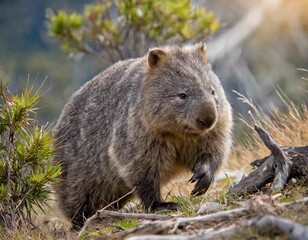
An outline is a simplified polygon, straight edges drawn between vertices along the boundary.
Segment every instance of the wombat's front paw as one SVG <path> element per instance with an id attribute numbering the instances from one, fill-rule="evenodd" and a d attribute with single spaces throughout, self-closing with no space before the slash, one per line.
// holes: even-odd
<path id="1" fill-rule="evenodd" d="M 197 182 L 194 187 L 194 188 L 191 193 L 191 195 L 199 196 L 207 191 L 212 181 L 213 176 L 207 170 L 205 166 L 199 166 L 195 171 L 189 182 L 193 183 L 197 181 Z"/>
<path id="2" fill-rule="evenodd" d="M 154 203 L 151 208 L 151 211 L 155 212 L 160 211 L 166 210 L 177 211 L 178 207 L 178 204 L 173 202 L 157 202 L 159 203 Z"/>

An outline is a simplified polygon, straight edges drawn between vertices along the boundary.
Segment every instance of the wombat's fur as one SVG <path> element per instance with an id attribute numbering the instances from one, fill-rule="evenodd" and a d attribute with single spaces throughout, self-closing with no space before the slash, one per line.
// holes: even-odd
<path id="1" fill-rule="evenodd" d="M 61 209 L 72 222 L 75 227 L 80 225 L 98 209 L 119 198 L 136 187 L 135 193 L 141 200 L 146 210 L 152 211 L 166 209 L 176 210 L 177 204 L 162 202 L 160 190 L 161 186 L 184 169 L 189 169 L 194 173 L 190 181 L 197 183 L 191 194 L 200 194 L 206 191 L 212 181 L 216 171 L 229 154 L 231 146 L 232 115 L 230 106 L 226 98 L 220 82 L 207 61 L 204 44 L 181 47 L 173 46 L 151 49 L 145 57 L 118 62 L 87 83 L 69 99 L 56 125 L 56 162 L 60 161 L 63 169 L 60 182 L 56 186 Z M 128 196 L 113 206 L 118 209 L 127 202 Z"/>

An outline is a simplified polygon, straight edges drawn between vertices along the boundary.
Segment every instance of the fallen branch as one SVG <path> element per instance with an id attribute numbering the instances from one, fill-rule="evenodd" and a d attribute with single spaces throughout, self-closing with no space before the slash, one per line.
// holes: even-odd
<path id="1" fill-rule="evenodd" d="M 99 210 L 100 216 L 103 215 L 118 217 L 121 217 L 131 219 L 137 219 L 154 220 L 166 220 L 174 218 L 174 216 L 166 215 L 148 214 L 130 213 L 119 212 L 106 210 Z"/>
<path id="2" fill-rule="evenodd" d="M 286 234 L 290 239 L 296 239 L 294 240 L 301 239 L 308 239 L 308 227 L 284 218 L 273 216 L 267 216 L 269 215 L 262 217 L 261 219 L 254 223 L 254 226 L 258 228 L 258 230 L 270 229 L 271 230 L 277 230 L 282 233 Z"/>
<path id="3" fill-rule="evenodd" d="M 258 191 L 268 183 L 273 182 L 272 185 L 271 190 L 278 189 L 282 189 L 285 185 L 288 179 L 293 177 L 297 178 L 301 178 L 308 182 L 308 146 L 294 147 L 282 147 L 277 144 L 270 136 L 266 131 L 259 127 L 260 126 L 255 125 L 255 129 L 264 143 L 271 151 L 271 155 L 259 160 L 254 161 L 251 165 L 258 167 L 255 171 L 251 172 L 248 176 L 243 178 L 240 182 L 231 188 L 230 187 L 229 193 L 232 195 L 242 195 L 248 193 L 254 193 Z"/>
<path id="4" fill-rule="evenodd" d="M 308 202 L 308 197 L 304 197 L 306 198 L 299 199 L 292 202 L 288 202 L 282 203 L 277 204 L 277 206 L 282 207 L 284 207 L 297 204 L 307 204 Z"/>
<path id="5" fill-rule="evenodd" d="M 229 210 L 211 214 L 207 215 L 198 216 L 190 218 L 177 218 L 177 223 L 180 224 L 203 221 L 218 221 L 225 220 L 229 218 L 234 217 L 235 213 L 241 215 L 242 212 L 244 216 L 244 212 L 245 208 L 236 208 L 238 209 Z M 156 220 L 167 220 L 172 219 L 177 217 L 175 216 L 165 215 L 149 214 L 129 213 L 119 212 L 101 209 L 100 211 L 99 209 L 100 216 L 104 215 L 109 216 L 120 217 L 130 219 L 135 219 Z M 276 206 L 282 207 L 291 206 L 289 205 L 307 203 L 308 201 L 308 197 L 291 202 L 281 203 L 276 204 L 278 205 Z M 278 195 L 281 196 L 281 194 Z"/>
<path id="6" fill-rule="evenodd" d="M 182 217 L 178 218 L 174 217 L 168 220 L 151 222 L 143 222 L 139 227 L 132 229 L 127 230 L 103 237 L 102 235 L 101 239 L 119 239 L 142 240 L 157 239 L 161 240 L 168 239 L 192 239 L 197 240 L 202 239 L 227 238 L 255 224 L 259 219 L 255 218 L 255 219 L 246 220 L 243 222 L 238 223 L 234 223 L 235 218 L 237 220 L 241 217 L 247 216 L 253 212 L 250 208 L 252 206 L 248 203 L 245 208 L 241 208 L 224 211 L 206 215 L 191 217 Z M 177 230 L 194 223 L 211 224 L 219 222 L 231 222 L 231 220 L 233 224 L 227 227 L 219 229 L 206 229 L 201 235 L 197 235 L 190 237 L 189 236 L 171 235 L 177 231 Z M 283 207 L 290 206 L 296 204 L 308 204 L 308 197 L 291 202 L 281 203 L 277 203 L 276 206 Z M 253 198 L 251 201 L 255 201 Z"/>
<path id="7" fill-rule="evenodd" d="M 145 235 L 133 236 L 126 239 L 131 240 L 176 240 L 176 239 L 180 240 L 184 239 L 191 240 L 222 239 L 229 238 L 233 236 L 238 233 L 242 232 L 243 230 L 247 231 L 247 228 L 255 227 L 258 232 L 263 233 L 264 229 L 269 230 L 275 230 L 288 236 L 288 238 L 296 240 L 299 239 L 308 239 L 308 227 L 284 218 L 268 215 L 266 215 L 259 219 L 251 219 L 241 223 L 237 224 L 233 224 L 227 227 L 216 230 L 205 231 L 205 232 L 199 235 L 190 236 L 176 235 Z"/>
<path id="8" fill-rule="evenodd" d="M 205 231 L 203 234 L 199 235 L 188 236 L 178 235 L 145 235 L 133 236 L 126 239 L 128 240 L 179 240 L 199 240 L 214 239 L 218 238 L 219 239 L 226 239 L 230 237 L 239 232 L 245 228 L 250 226 L 252 221 L 250 220 L 249 220 L 244 223 L 242 223 L 238 225 L 233 224 L 227 227 L 217 230 L 213 230 Z"/>
<path id="9" fill-rule="evenodd" d="M 190 237 L 192 236 L 173 235 L 141 235 L 139 236 L 133 236 L 126 239 L 129 240 L 183 240 L 196 239 L 196 240 L 199 239 L 194 236 Z"/>
<path id="10" fill-rule="evenodd" d="M 215 213 L 207 215 L 193 217 L 185 218 L 184 217 L 180 218 L 175 218 L 168 220 L 163 221 L 147 222 L 144 223 L 137 228 L 124 231 L 112 235 L 107 236 L 106 239 L 121 239 L 128 236 L 135 236 L 136 234 L 140 235 L 156 234 L 160 235 L 171 234 L 175 232 L 179 228 L 196 222 L 201 223 L 209 223 L 220 222 L 225 221 L 231 219 L 237 219 L 248 214 L 248 210 L 244 208 L 240 208 L 236 209 L 230 210 Z M 160 239 L 155 237 L 154 239 Z"/>
<path id="11" fill-rule="evenodd" d="M 278 230 L 282 233 L 288 236 L 288 238 L 297 240 L 298 239 L 308 239 L 308 227 L 284 218 L 268 215 L 258 219 L 251 219 L 246 221 L 239 224 L 234 224 L 222 229 L 210 231 L 191 239 L 197 239 L 195 240 L 201 239 L 205 240 L 206 239 L 210 239 L 223 238 L 221 239 L 229 238 L 234 235 L 244 230 L 244 228 L 246 232 L 248 227 L 254 227 L 258 232 L 263 233 L 264 229 L 269 230 Z M 142 239 L 137 239 L 140 240 Z"/>
<path id="12" fill-rule="evenodd" d="M 127 193 L 118 199 L 105 206 L 103 209 L 99 210 L 97 210 L 95 214 L 86 220 L 83 226 L 78 235 L 78 238 L 82 236 L 83 232 L 84 233 L 91 222 L 92 221 L 96 219 L 100 216 L 100 212 L 101 212 L 112 206 L 114 204 L 120 201 L 121 200 L 134 192 L 136 187 L 134 187 L 131 191 Z"/>
<path id="13" fill-rule="evenodd" d="M 235 209 L 224 211 L 219 212 L 207 215 L 204 215 L 193 217 L 177 218 L 175 223 L 175 227 L 177 227 L 196 222 L 204 222 L 202 223 L 209 222 L 218 222 L 228 220 L 232 218 L 238 218 L 242 216 L 247 215 L 248 212 L 246 208 L 238 208 L 236 209 Z"/>

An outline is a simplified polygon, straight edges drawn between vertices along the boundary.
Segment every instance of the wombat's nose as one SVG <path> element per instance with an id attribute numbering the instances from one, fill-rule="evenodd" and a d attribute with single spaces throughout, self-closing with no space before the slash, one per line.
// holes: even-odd
<path id="1" fill-rule="evenodd" d="M 215 123 L 216 121 L 217 116 L 217 112 L 216 108 L 214 104 L 210 102 L 207 102 L 203 104 L 196 118 L 196 126 L 199 130 L 203 130 L 211 128 Z"/>
<path id="2" fill-rule="evenodd" d="M 208 129 L 209 128 L 214 124 L 215 120 L 215 118 L 211 117 L 205 117 L 207 118 L 199 119 L 201 118 L 197 119 L 197 125 L 200 130 Z"/>

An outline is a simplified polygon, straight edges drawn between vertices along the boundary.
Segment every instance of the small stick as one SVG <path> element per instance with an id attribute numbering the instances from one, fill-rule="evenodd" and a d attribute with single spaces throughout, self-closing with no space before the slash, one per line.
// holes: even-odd
<path id="1" fill-rule="evenodd" d="M 202 215 L 194 217 L 188 217 L 178 218 L 176 221 L 176 225 L 181 225 L 196 222 L 203 222 L 221 221 L 234 217 L 239 217 L 247 214 L 247 209 L 245 208 L 236 208 L 238 209 L 233 209 L 219 212 L 211 214 L 206 215 Z"/>
<path id="2" fill-rule="evenodd" d="M 238 223 L 225 227 L 221 229 L 215 230 L 215 229 L 211 231 L 206 232 L 200 236 L 200 240 L 223 239 L 229 239 L 233 236 L 239 232 L 244 230 L 244 228 L 247 232 L 247 228 L 251 226 L 251 225 L 255 219 L 251 219 L 243 222 Z"/>
<path id="3" fill-rule="evenodd" d="M 240 208 L 236 209 L 233 209 L 206 215 L 202 215 L 194 217 L 184 217 L 176 219 L 176 221 L 173 228 L 171 232 L 175 232 L 176 229 L 180 226 L 187 225 L 185 224 L 190 224 L 196 222 L 204 222 L 202 223 L 208 222 L 219 221 L 223 221 L 230 218 L 234 217 L 238 218 L 247 214 L 247 209 L 245 208 Z"/>
<path id="4" fill-rule="evenodd" d="M 297 68 L 297 70 L 305 72 L 308 72 L 308 70 L 303 68 Z"/>
<path id="5" fill-rule="evenodd" d="M 289 206 L 295 204 L 307 204 L 308 202 L 308 197 L 304 197 L 306 198 L 302 198 L 291 202 L 279 203 L 278 202 L 277 206 L 284 207 Z"/>
<path id="6" fill-rule="evenodd" d="M 192 239 L 197 240 L 200 238 L 195 238 L 195 236 L 191 236 L 173 235 L 157 235 L 151 234 L 153 235 L 148 234 L 150 235 L 140 235 L 129 237 L 128 236 L 127 240 L 188 240 Z"/>
<path id="7" fill-rule="evenodd" d="M 166 220 L 174 218 L 174 216 L 166 215 L 148 214 L 129 213 L 118 212 L 114 211 L 104 210 L 99 210 L 99 213 L 103 215 L 105 215 L 117 217 L 122 217 L 130 219 L 134 219 L 136 218 L 150 220 Z"/>
<path id="8" fill-rule="evenodd" d="M 135 191 L 136 187 L 134 187 L 131 191 L 127 193 L 118 199 L 110 203 L 100 210 L 97 210 L 95 214 L 86 220 L 83 226 L 78 235 L 78 238 L 81 237 L 83 233 L 84 233 L 91 221 L 99 217 L 100 212 L 103 211 L 114 204 L 131 194 Z"/>

